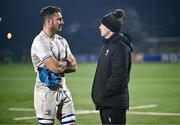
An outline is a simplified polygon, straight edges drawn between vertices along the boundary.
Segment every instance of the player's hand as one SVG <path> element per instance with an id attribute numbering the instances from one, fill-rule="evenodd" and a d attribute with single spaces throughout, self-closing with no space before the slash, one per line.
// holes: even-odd
<path id="1" fill-rule="evenodd" d="M 58 61 L 58 64 L 59 68 L 60 68 L 64 71 L 66 69 L 67 65 L 67 61 Z"/>
<path id="2" fill-rule="evenodd" d="M 67 66 L 70 67 L 76 67 L 77 65 L 77 63 L 75 58 L 72 54 L 68 56 L 67 59 Z"/>

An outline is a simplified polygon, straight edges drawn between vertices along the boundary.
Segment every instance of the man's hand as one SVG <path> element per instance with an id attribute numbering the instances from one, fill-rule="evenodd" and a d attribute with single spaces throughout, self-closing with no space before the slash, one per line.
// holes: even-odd
<path id="1" fill-rule="evenodd" d="M 68 67 L 67 66 L 67 61 L 58 61 L 58 66 L 64 68 Z"/>
<path id="2" fill-rule="evenodd" d="M 64 73 L 68 73 L 75 72 L 77 69 L 77 63 L 75 58 L 72 54 L 68 56 L 66 60 L 67 60 L 67 65 L 65 71 L 64 69 Z"/>

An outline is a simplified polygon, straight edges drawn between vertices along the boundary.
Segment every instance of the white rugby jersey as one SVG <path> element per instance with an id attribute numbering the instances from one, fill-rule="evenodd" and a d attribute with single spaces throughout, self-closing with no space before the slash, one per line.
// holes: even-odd
<path id="1" fill-rule="evenodd" d="M 34 68 L 37 73 L 37 69 L 40 65 L 40 67 L 44 66 L 42 62 L 45 59 L 51 56 L 54 56 L 57 60 L 61 60 L 68 56 L 68 55 L 72 54 L 68 44 L 66 40 L 62 37 L 57 34 L 54 35 L 53 38 L 49 38 L 42 30 L 35 38 L 32 44 L 31 49 L 31 57 Z"/>

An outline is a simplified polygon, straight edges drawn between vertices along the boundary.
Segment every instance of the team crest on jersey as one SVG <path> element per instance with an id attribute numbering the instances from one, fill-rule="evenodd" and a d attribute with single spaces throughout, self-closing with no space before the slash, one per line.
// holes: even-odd
<path id="1" fill-rule="evenodd" d="M 109 49 L 107 49 L 105 53 L 105 56 L 108 56 L 109 54 Z"/>

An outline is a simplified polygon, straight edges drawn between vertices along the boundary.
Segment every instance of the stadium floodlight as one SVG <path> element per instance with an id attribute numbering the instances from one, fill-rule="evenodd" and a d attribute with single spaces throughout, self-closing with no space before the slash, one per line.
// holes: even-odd
<path id="1" fill-rule="evenodd" d="M 13 36 L 11 32 L 7 33 L 7 38 L 8 40 L 12 39 L 12 35 Z"/>

